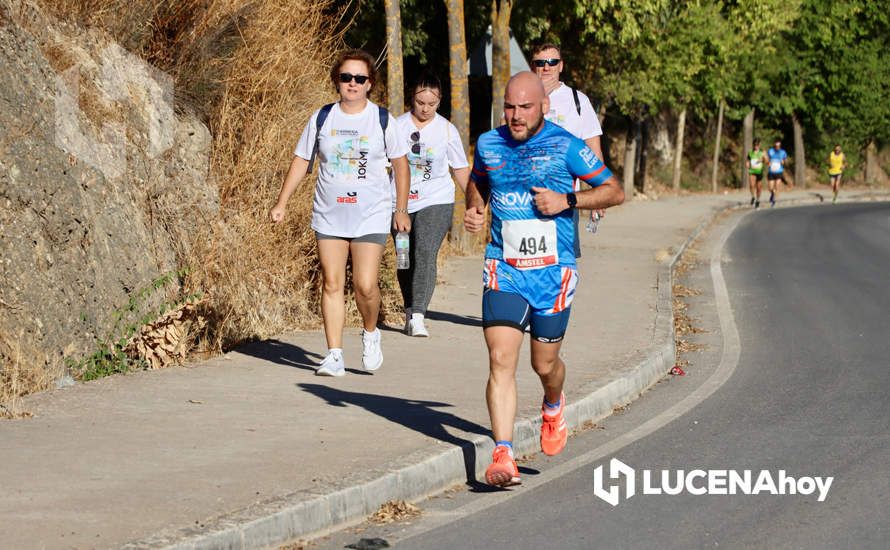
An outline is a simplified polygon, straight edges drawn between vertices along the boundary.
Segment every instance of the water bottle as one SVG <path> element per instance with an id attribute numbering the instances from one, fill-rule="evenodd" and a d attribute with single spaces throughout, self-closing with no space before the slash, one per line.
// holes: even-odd
<path id="1" fill-rule="evenodd" d="M 409 232 L 401 231 L 395 235 L 395 244 L 397 269 L 401 270 L 405 269 L 409 269 L 410 266 L 409 251 L 410 242 L 409 237 Z"/>
<path id="2" fill-rule="evenodd" d="M 600 215 L 598 211 L 592 211 L 588 221 L 586 225 L 586 230 L 590 233 L 596 233 L 599 219 L 600 221 Z"/>

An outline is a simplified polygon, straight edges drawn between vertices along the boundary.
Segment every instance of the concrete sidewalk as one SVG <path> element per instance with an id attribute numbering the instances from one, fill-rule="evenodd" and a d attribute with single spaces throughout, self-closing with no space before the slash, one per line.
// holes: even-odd
<path id="1" fill-rule="evenodd" d="M 347 330 L 344 349 L 349 375 L 339 379 L 315 377 L 314 370 L 326 350 L 321 332 L 297 333 L 245 347 L 219 358 L 186 367 L 114 377 L 32 397 L 25 403 L 35 418 L 0 423 L 0 548 L 176 547 L 180 548 L 261 547 L 321 532 L 362 519 L 388 499 L 415 499 L 472 478 L 488 464 L 491 448 L 484 394 L 488 363 L 480 326 L 481 258 L 449 259 L 431 306 L 428 339 L 408 338 L 395 326 L 383 332 L 384 367 L 372 376 L 361 371 L 359 331 Z M 582 232 L 581 280 L 563 353 L 568 369 L 567 392 L 571 425 L 608 415 L 614 406 L 631 400 L 668 371 L 674 362 L 669 266 L 690 235 L 723 209 L 747 201 L 747 193 L 630 203 L 609 211 L 595 236 Z M 519 453 L 536 451 L 541 388 L 529 365 L 525 344 L 519 370 L 519 421 L 516 445 Z M 786 196 L 805 200 L 811 194 L 798 192 Z"/>

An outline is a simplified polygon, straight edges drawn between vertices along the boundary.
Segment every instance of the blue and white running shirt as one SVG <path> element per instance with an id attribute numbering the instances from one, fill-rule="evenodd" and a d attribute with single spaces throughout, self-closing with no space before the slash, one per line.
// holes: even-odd
<path id="1" fill-rule="evenodd" d="M 768 149 L 769 167 L 769 173 L 774 174 L 780 174 L 784 172 L 784 166 L 782 162 L 787 159 L 787 152 L 781 148 L 777 151 L 773 146 Z"/>
<path id="2" fill-rule="evenodd" d="M 573 180 L 577 177 L 594 187 L 599 186 L 613 175 L 610 171 L 583 142 L 555 124 L 545 121 L 542 130 L 525 142 L 518 142 L 511 137 L 507 126 L 502 126 L 485 133 L 477 139 L 472 177 L 483 194 L 489 193 L 492 212 L 491 241 L 486 250 L 486 258 L 502 260 L 518 269 L 537 269 L 555 265 L 575 267 L 573 209 L 567 209 L 553 216 L 544 216 L 534 207 L 532 187 L 545 187 L 559 193 L 573 192 Z"/>

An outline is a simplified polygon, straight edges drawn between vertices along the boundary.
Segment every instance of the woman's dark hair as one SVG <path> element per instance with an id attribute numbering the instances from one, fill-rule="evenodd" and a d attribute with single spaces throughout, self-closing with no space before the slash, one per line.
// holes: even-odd
<path id="1" fill-rule="evenodd" d="M 759 138 L 755 138 L 753 141 L 753 145 L 756 146 L 760 144 L 760 140 Z"/>
<path id="2" fill-rule="evenodd" d="M 411 92 L 412 97 L 416 94 L 418 90 L 426 88 L 437 91 L 441 97 L 442 93 L 442 87 L 441 82 L 437 75 L 427 70 L 423 70 L 416 79 Z"/>
<path id="3" fill-rule="evenodd" d="M 345 62 L 351 60 L 363 61 L 367 65 L 369 81 L 372 87 L 376 81 L 377 72 L 375 66 L 375 59 L 367 52 L 360 49 L 348 49 L 340 53 L 335 60 L 330 69 L 330 77 L 336 89 L 339 83 L 339 79 L 340 69 Z"/>

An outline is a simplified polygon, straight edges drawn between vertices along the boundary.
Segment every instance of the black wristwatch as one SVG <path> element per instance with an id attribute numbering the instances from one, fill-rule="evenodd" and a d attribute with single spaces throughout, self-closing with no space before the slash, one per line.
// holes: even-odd
<path id="1" fill-rule="evenodd" d="M 571 192 L 566 194 L 566 198 L 569 208 L 575 208 L 577 204 L 577 198 L 575 192 Z"/>

